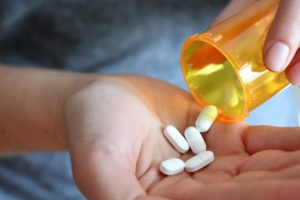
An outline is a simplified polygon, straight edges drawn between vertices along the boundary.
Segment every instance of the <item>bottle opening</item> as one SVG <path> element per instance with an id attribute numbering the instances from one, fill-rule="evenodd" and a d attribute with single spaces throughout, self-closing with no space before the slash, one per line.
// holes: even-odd
<path id="1" fill-rule="evenodd" d="M 225 55 L 212 45 L 206 42 L 192 39 L 184 44 L 181 61 L 183 73 L 187 84 L 196 100 L 201 106 L 204 106 L 212 104 L 219 108 L 219 113 L 218 120 L 225 122 L 230 122 L 242 120 L 243 118 L 247 116 L 246 107 L 245 94 L 242 83 L 238 74 L 231 62 L 224 56 Z"/>

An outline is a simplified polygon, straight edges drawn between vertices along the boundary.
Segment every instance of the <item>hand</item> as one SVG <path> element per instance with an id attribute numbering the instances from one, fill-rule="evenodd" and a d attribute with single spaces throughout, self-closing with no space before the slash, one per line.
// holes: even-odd
<path id="1" fill-rule="evenodd" d="M 215 153 L 215 161 L 204 169 L 193 174 L 183 173 L 173 176 L 165 176 L 158 171 L 160 161 L 174 157 L 180 157 L 184 160 L 193 155 L 189 154 L 181 155 L 164 139 L 162 128 L 171 123 L 182 131 L 187 127 L 193 125 L 196 118 L 200 111 L 190 95 L 182 90 L 172 85 L 145 77 L 129 76 L 119 76 L 102 79 L 88 84 L 73 95 L 66 105 L 66 120 L 69 137 L 69 143 L 75 182 L 79 188 L 88 199 L 205 199 L 209 200 L 226 199 L 234 200 L 249 199 L 300 199 L 300 130 L 296 128 L 279 128 L 262 126 L 250 127 L 244 123 L 227 124 L 215 123 L 212 128 L 205 136 L 208 148 Z"/>
<path id="2" fill-rule="evenodd" d="M 272 71 L 276 72 L 280 72 L 285 70 L 287 77 L 291 83 L 296 85 L 300 85 L 300 53 L 298 49 L 300 45 L 300 11 L 299 13 L 300 1 L 298 0 L 280 0 L 279 6 L 275 17 L 269 32 L 264 46 L 263 55 L 264 62 L 267 67 Z M 248 0 L 244 1 L 236 0 L 232 0 L 229 4 L 221 13 L 216 19 L 215 23 L 224 20 L 234 14 L 246 8 L 250 5 L 254 3 L 259 0 Z M 278 0 L 274 0 L 274 4 L 278 2 Z"/>

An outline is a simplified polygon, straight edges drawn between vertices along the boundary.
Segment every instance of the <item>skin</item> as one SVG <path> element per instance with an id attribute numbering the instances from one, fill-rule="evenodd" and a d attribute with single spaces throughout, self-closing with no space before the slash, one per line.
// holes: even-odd
<path id="1" fill-rule="evenodd" d="M 200 110 L 188 93 L 172 85 L 156 80 L 144 77 L 132 76 L 117 76 L 93 82 L 71 97 L 67 104 L 66 111 L 67 130 L 69 135 L 74 177 L 79 188 L 88 199 L 207 199 L 211 200 L 226 199 L 256 199 L 276 200 L 283 199 L 299 199 L 300 195 L 300 128 L 285 128 L 262 126 L 251 127 L 244 123 L 224 124 L 216 122 L 210 131 L 204 135 L 209 150 L 215 152 L 215 161 L 207 167 L 193 174 L 183 173 L 173 176 L 165 176 L 158 171 L 159 164 L 163 160 L 174 157 L 179 157 L 184 160 L 192 156 L 191 153 L 180 155 L 167 141 L 163 135 L 163 128 L 169 124 L 174 124 L 182 133 L 187 126 L 192 126 Z"/>
<path id="2" fill-rule="evenodd" d="M 273 0 L 275 3 L 279 3 L 279 5 L 274 19 L 264 45 L 263 56 L 264 62 L 266 66 L 272 71 L 277 72 L 285 71 L 287 77 L 290 82 L 295 85 L 300 85 L 300 53 L 298 49 L 300 45 L 300 13 L 298 8 L 300 7 L 300 0 Z M 236 13 L 245 9 L 260 0 L 231 0 L 227 6 L 220 14 L 216 19 L 214 23 L 217 23 L 228 18 Z M 273 45 L 278 42 L 285 45 L 286 45 L 289 51 L 289 52 L 284 64 L 279 69 L 275 67 L 277 61 L 280 56 L 280 53 L 270 54 Z"/>
<path id="3" fill-rule="evenodd" d="M 99 76 L 91 74 L 88 75 L 84 74 L 66 73 L 58 71 L 46 70 L 40 70 L 32 68 L 20 68 L 9 66 L 0 66 L 0 95 L 1 99 L 0 110 L 0 153 L 3 155 L 33 151 L 40 151 L 63 150 L 67 150 L 67 140 L 65 132 L 64 117 L 64 103 L 66 99 L 81 87 Z"/>
<path id="4" fill-rule="evenodd" d="M 1 144 L 0 153 L 4 155 L 27 152 L 69 150 L 71 156 L 74 179 L 78 187 L 88 199 L 213 199 L 299 199 L 300 195 L 300 129 L 259 126 L 251 127 L 244 123 L 227 124 L 215 123 L 209 132 L 204 135 L 209 150 L 215 152 L 215 161 L 207 167 L 193 174 L 183 173 L 173 176 L 165 176 L 158 171 L 159 164 L 162 160 L 174 157 L 179 157 L 186 161 L 192 153 L 181 155 L 164 139 L 162 128 L 169 124 L 175 125 L 181 132 L 187 127 L 192 125 L 200 110 L 188 93 L 173 85 L 154 79 L 138 76 L 111 76 L 92 74 L 66 73 L 57 71 L 7 67 L 1 66 L 0 71 L 0 91 L 1 101 L 0 108 Z"/>
<path id="5" fill-rule="evenodd" d="M 185 160 L 192 156 L 191 152 L 181 156 L 163 137 L 162 129 L 169 124 L 174 124 L 182 133 L 187 126 L 192 126 L 200 110 L 189 94 L 174 86 L 161 81 L 139 76 L 114 76 L 68 73 L 46 70 L 9 68 L 2 66 L 0 70 L 0 94 L 1 98 L 0 113 L 0 151 L 2 155 L 38 151 L 70 150 L 74 179 L 78 187 L 88 199 L 203 199 L 216 200 L 220 199 L 241 200 L 260 199 L 273 200 L 300 199 L 300 129 L 263 126 L 250 126 L 244 123 L 224 124 L 216 122 L 208 133 L 204 135 L 208 149 L 215 153 L 215 162 L 194 174 L 183 173 L 173 176 L 165 176 L 158 171 L 160 161 L 173 157 L 179 157 Z M 291 49 L 290 57 L 293 63 L 299 56 L 296 52 L 299 37 L 297 26 L 298 14 L 292 10 L 299 7 L 296 0 L 282 0 L 265 46 L 268 50 L 268 44 L 284 36 Z M 255 1 L 242 1 L 235 0 L 227 7 L 218 20 L 225 18 L 234 12 L 244 8 Z M 298 71 L 297 64 L 292 64 L 285 70 L 291 83 L 298 83 Z M 288 38 L 284 35 L 285 31 L 289 32 Z"/>

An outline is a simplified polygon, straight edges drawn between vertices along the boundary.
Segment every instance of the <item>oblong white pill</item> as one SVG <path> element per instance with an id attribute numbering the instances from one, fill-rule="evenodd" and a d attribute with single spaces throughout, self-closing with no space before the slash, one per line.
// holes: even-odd
<path id="1" fill-rule="evenodd" d="M 206 150 L 206 144 L 200 132 L 194 127 L 189 127 L 185 130 L 184 134 L 187 141 L 190 147 L 194 154 L 198 154 Z"/>
<path id="2" fill-rule="evenodd" d="M 204 132 L 208 131 L 216 118 L 218 114 L 218 109 L 213 105 L 209 105 L 204 108 L 196 120 L 195 125 L 195 126 L 200 132 Z"/>
<path id="3" fill-rule="evenodd" d="M 223 93 L 224 102 L 226 106 L 230 107 L 234 107 L 238 105 L 239 103 L 239 99 L 238 92 L 236 88 L 233 83 L 229 83 L 225 84 L 222 91 Z"/>
<path id="4" fill-rule="evenodd" d="M 172 159 L 165 160 L 161 162 L 160 166 L 160 170 L 163 174 L 168 175 L 174 175 L 179 173 L 183 171 L 185 167 L 185 162 L 178 158 L 170 158 Z"/>
<path id="5" fill-rule="evenodd" d="M 214 158 L 214 156 L 213 152 L 209 151 L 205 151 L 191 158 L 185 162 L 185 170 L 188 172 L 194 172 L 201 169 L 202 168 L 206 166 L 212 162 L 213 162 Z"/>
<path id="6" fill-rule="evenodd" d="M 170 125 L 168 125 L 164 130 L 164 134 L 165 136 L 168 140 L 178 152 L 183 153 L 187 152 L 189 149 L 189 145 L 183 136 L 174 126 Z"/>

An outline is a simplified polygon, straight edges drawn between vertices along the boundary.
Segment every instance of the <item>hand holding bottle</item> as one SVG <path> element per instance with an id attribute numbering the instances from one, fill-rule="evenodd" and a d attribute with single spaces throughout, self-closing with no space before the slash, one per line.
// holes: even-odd
<path id="1" fill-rule="evenodd" d="M 270 29 L 268 36 L 264 45 L 263 56 L 264 62 L 266 66 L 272 71 L 277 72 L 285 71 L 288 79 L 292 84 L 299 85 L 300 83 L 300 52 L 297 51 L 300 45 L 300 13 L 297 11 L 300 5 L 300 1 L 296 0 L 273 0 L 275 4 L 279 2 L 279 6 L 277 12 Z M 232 0 L 224 10 L 220 14 L 216 19 L 215 23 L 224 20 L 242 10 L 248 7 L 259 0 L 245 0 L 247 1 Z"/>

